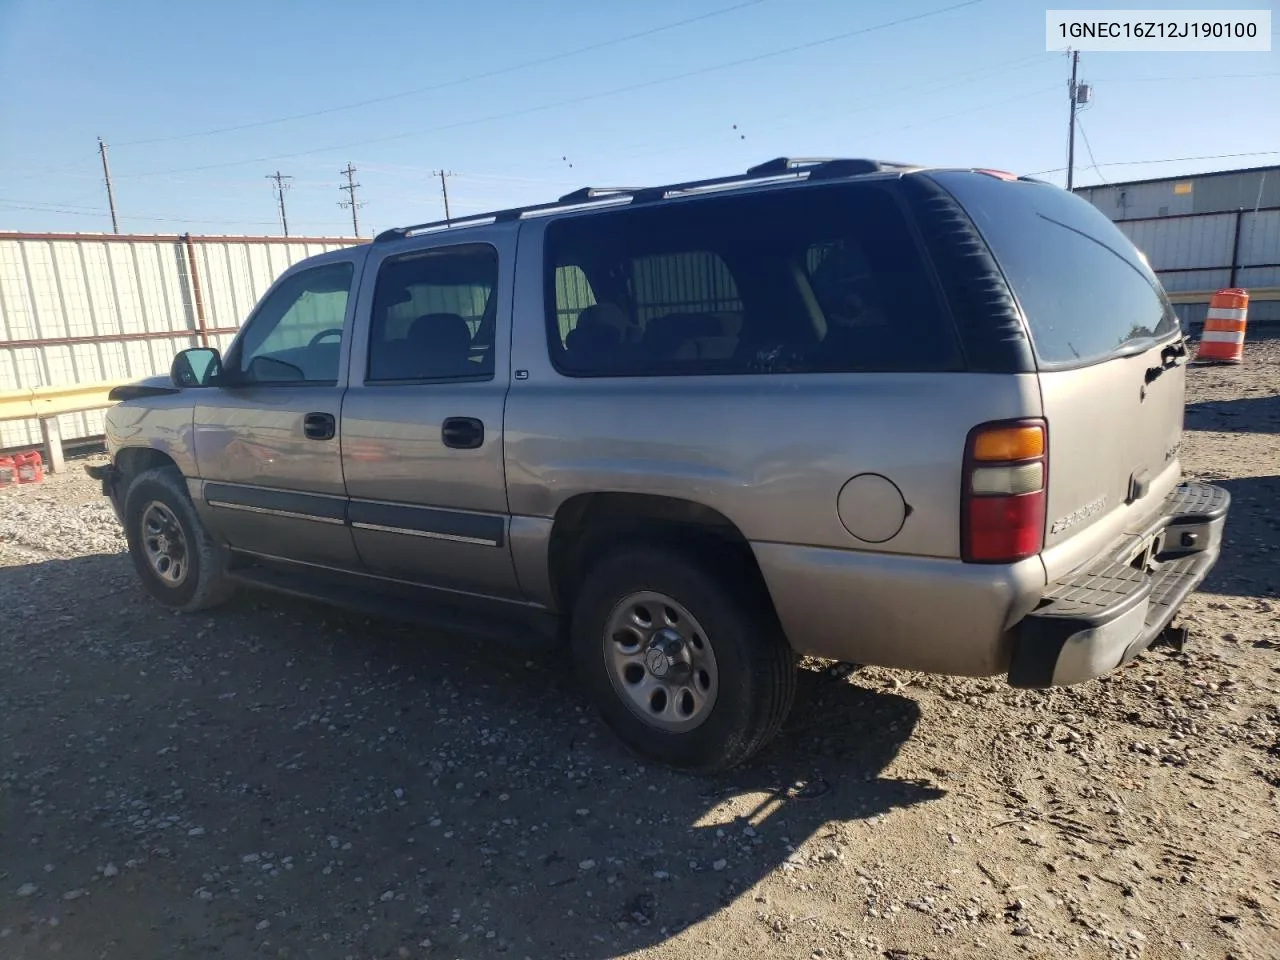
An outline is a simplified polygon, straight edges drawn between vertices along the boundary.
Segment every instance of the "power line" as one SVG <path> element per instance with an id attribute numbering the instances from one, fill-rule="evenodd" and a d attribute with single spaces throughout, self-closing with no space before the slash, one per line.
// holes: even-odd
<path id="1" fill-rule="evenodd" d="M 1042 87 L 1004 99 L 982 103 L 975 106 L 912 122 L 865 131 L 862 135 L 868 138 L 917 128 L 988 110 L 1035 97 L 1059 90 L 1060 86 L 1056 84 Z M 667 158 L 705 149 L 705 143 L 700 142 L 681 148 L 672 149 L 668 144 L 658 150 L 645 153 L 630 152 L 625 154 L 628 159 L 635 160 L 658 156 Z M 600 156 L 593 155 L 586 158 L 594 162 L 610 158 L 613 154 Z M 632 149 L 637 150 L 647 144 L 635 144 Z M 837 114 L 830 111 L 818 116 L 831 116 Z"/>
<path id="2" fill-rule="evenodd" d="M 7 180 L 24 180 L 40 178 L 46 178 L 55 174 L 64 173 L 76 167 L 87 165 L 90 161 L 89 156 L 80 160 L 51 169 L 47 169 L 26 173 L 18 173 L 5 176 Z M 85 179 L 96 178 L 97 174 L 93 173 L 82 172 L 74 175 Z M 101 157 L 96 150 L 91 160 L 96 161 Z"/>
<path id="3" fill-rule="evenodd" d="M 159 171 L 145 171 L 126 175 L 134 178 L 193 172 L 267 162 L 339 150 L 355 149 L 422 135 L 453 130 L 490 122 L 509 119 L 566 106 L 570 106 L 704 75 L 806 50 L 922 20 L 981 4 L 987 0 L 963 0 L 958 3 L 862 28 L 826 36 L 810 41 L 673 75 L 625 85 L 607 90 L 511 111 L 410 131 L 368 140 L 338 144 L 276 155 Z"/>
<path id="4" fill-rule="evenodd" d="M 1225 79 L 1243 79 L 1262 78 L 1280 76 L 1280 72 L 1262 72 L 1264 73 L 1240 74 L 1188 75 L 1130 77 L 1098 78 L 1102 82 L 1111 83 L 1189 81 L 1195 81 Z"/>
<path id="5" fill-rule="evenodd" d="M 895 88 L 892 94 L 868 97 L 854 103 L 852 109 L 826 109 L 805 114 L 790 112 L 753 119 L 754 124 L 770 124 L 769 130 L 784 128 L 793 122 L 810 125 L 819 120 L 858 113 L 897 100 L 907 101 L 912 98 L 899 95 L 922 91 L 950 89 L 958 83 L 974 82 L 962 78 L 972 77 L 976 80 L 987 80 L 1037 64 L 1045 63 L 1044 54 L 1037 54 L 982 67 L 934 77 L 919 84 Z M 575 155 L 577 159 L 597 163 L 619 157 L 633 160 L 656 156 L 671 156 L 705 148 L 706 141 L 701 141 L 688 148 L 672 150 L 669 139 L 663 140 L 661 149 L 647 153 L 635 153 L 658 142 L 651 138 L 599 154 Z M 974 112 L 1042 93 L 1047 89 L 1038 89 L 1013 98 L 878 132 L 893 132 Z M 507 177 L 495 174 L 459 173 L 468 178 L 500 180 L 557 185 L 578 185 L 581 180 L 555 180 L 543 178 Z M 376 169 L 398 169 L 416 175 L 426 172 L 424 167 L 390 167 L 365 163 L 366 167 Z M 563 157 L 558 155 L 553 160 L 548 158 L 547 162 L 562 166 Z M 788 121 L 778 125 L 777 120 Z M 737 141 L 738 137 L 735 133 L 732 140 Z"/>
<path id="6" fill-rule="evenodd" d="M 1275 151 L 1263 151 L 1194 156 L 1126 161 L 1114 161 L 1098 164 L 1101 167 L 1130 166 L 1138 166 L 1197 161 L 1241 158 L 1250 157 L 1273 156 L 1280 155 L 1280 150 Z M 1029 172 L 1026 176 L 1034 176 L 1062 172 L 1067 168 L 1063 167 Z"/>
<path id="7" fill-rule="evenodd" d="M 539 58 L 483 72 L 364 100 L 281 117 L 183 134 L 129 141 L 119 144 L 121 148 L 209 136 L 321 116 L 419 95 L 508 74 L 517 71 L 547 64 L 693 24 L 761 4 L 768 0 L 747 0 L 734 5 L 636 32 Z"/>
<path id="8" fill-rule="evenodd" d="M 964 109 L 910 123 L 868 131 L 866 135 L 872 137 L 939 123 L 976 113 L 998 108 L 1017 102 L 1059 91 L 1061 86 L 1056 83 L 999 100 L 983 103 Z M 484 211 L 520 205 L 520 201 L 501 201 L 487 202 L 463 202 L 470 212 Z M 657 152 L 667 157 L 704 149 L 703 144 L 695 144 L 686 148 L 673 150 L 669 148 Z M 415 201 L 426 201 L 429 197 L 410 195 L 403 199 Z M 632 158 L 641 158 L 656 154 L 637 154 Z M 465 173 L 458 176 L 470 176 Z"/>
<path id="9" fill-rule="evenodd" d="M 266 178 L 274 181 L 278 202 L 281 227 L 285 237 L 289 236 L 288 224 L 284 198 L 284 193 L 289 187 L 288 181 L 294 180 L 292 176 L 282 175 L 278 169 L 275 174 L 266 176 Z"/>
<path id="10" fill-rule="evenodd" d="M 348 162 L 347 166 L 339 172 L 346 176 L 347 183 L 338 188 L 342 191 L 347 192 L 349 199 L 345 201 L 339 201 L 339 206 L 345 209 L 349 207 L 351 211 L 354 236 L 360 237 L 357 210 L 364 203 L 356 201 L 356 191 L 361 185 L 354 181 L 354 176 L 356 169 L 352 163 Z"/>
<path id="11" fill-rule="evenodd" d="M 67 207 L 59 205 L 48 205 L 34 206 L 27 203 L 16 203 L 0 200 L 0 209 L 16 210 L 83 217 L 92 216 L 99 216 L 102 212 L 101 208 Z M 237 219 L 213 219 L 202 217 L 162 217 L 131 214 L 131 220 L 153 222 L 192 223 L 193 222 L 256 225 L 267 226 L 272 225 L 275 221 L 268 221 Z"/>
<path id="12" fill-rule="evenodd" d="M 1082 121 L 1077 119 L 1077 124 L 1091 162 L 1091 167 L 1105 185 L 1108 183 L 1106 177 L 1102 174 L 1093 152 L 1084 127 Z"/>

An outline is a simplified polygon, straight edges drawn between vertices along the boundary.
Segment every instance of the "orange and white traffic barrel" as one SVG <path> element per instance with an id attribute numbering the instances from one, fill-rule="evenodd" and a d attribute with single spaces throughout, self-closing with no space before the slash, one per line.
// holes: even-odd
<path id="1" fill-rule="evenodd" d="M 1211 297 L 1205 324 L 1196 358 L 1197 362 L 1238 364 L 1242 363 L 1248 304 L 1247 290 L 1232 288 L 1219 290 Z"/>

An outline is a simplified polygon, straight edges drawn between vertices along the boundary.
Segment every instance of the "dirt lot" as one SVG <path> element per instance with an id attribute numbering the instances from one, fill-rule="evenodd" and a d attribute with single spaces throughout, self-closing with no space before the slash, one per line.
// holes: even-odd
<path id="1" fill-rule="evenodd" d="M 583 706 L 564 662 L 524 658 L 265 596 L 244 596 L 212 617 L 161 613 L 137 588 L 112 514 L 91 483 L 77 471 L 0 497 L 0 957 L 142 958 L 191 956 L 329 958 L 886 957 L 890 958 L 1131 957 L 1280 958 L 1280 340 L 1249 343 L 1245 367 L 1192 370 L 1184 459 L 1188 474 L 1224 483 L 1235 497 L 1223 561 L 1184 612 L 1193 636 L 1184 653 L 1155 649 L 1108 680 L 1051 692 L 1012 692 L 998 680 L 969 682 L 867 669 L 844 679 L 814 666 L 803 674 L 798 707 L 782 739 L 749 770 L 711 782 L 644 768 L 618 749 Z"/>

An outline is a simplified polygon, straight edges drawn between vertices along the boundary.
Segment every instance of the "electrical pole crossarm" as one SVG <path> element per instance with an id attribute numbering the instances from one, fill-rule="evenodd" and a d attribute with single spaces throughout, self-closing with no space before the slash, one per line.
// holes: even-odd
<path id="1" fill-rule="evenodd" d="M 356 169 L 352 163 L 348 162 L 347 166 L 339 172 L 347 178 L 347 184 L 339 186 L 339 190 L 348 193 L 348 200 L 339 202 L 340 207 L 345 208 L 350 207 L 352 215 L 352 222 L 354 235 L 359 238 L 358 209 L 364 203 L 356 201 L 356 191 L 361 185 L 353 180 Z"/>

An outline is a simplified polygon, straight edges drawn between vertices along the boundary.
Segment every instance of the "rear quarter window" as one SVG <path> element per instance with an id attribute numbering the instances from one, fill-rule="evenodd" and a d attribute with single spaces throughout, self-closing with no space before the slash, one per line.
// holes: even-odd
<path id="1" fill-rule="evenodd" d="M 570 376 L 665 376 L 721 374 L 924 372 L 958 369 L 962 365 L 955 334 L 903 210 L 891 189 L 874 185 L 824 185 L 709 198 L 587 214 L 555 221 L 547 228 L 545 276 L 548 344 L 556 369 Z"/>
<path id="2" fill-rule="evenodd" d="M 972 172 L 943 172 L 932 176 L 963 205 L 991 249 L 1023 311 L 1037 358 L 1045 366 L 1080 365 L 1104 360 L 1129 343 L 1166 338 L 1178 329 L 1177 319 L 1160 284 L 1138 250 L 1108 218 L 1085 200 L 1051 185 L 1021 181 L 1011 182 Z"/>

